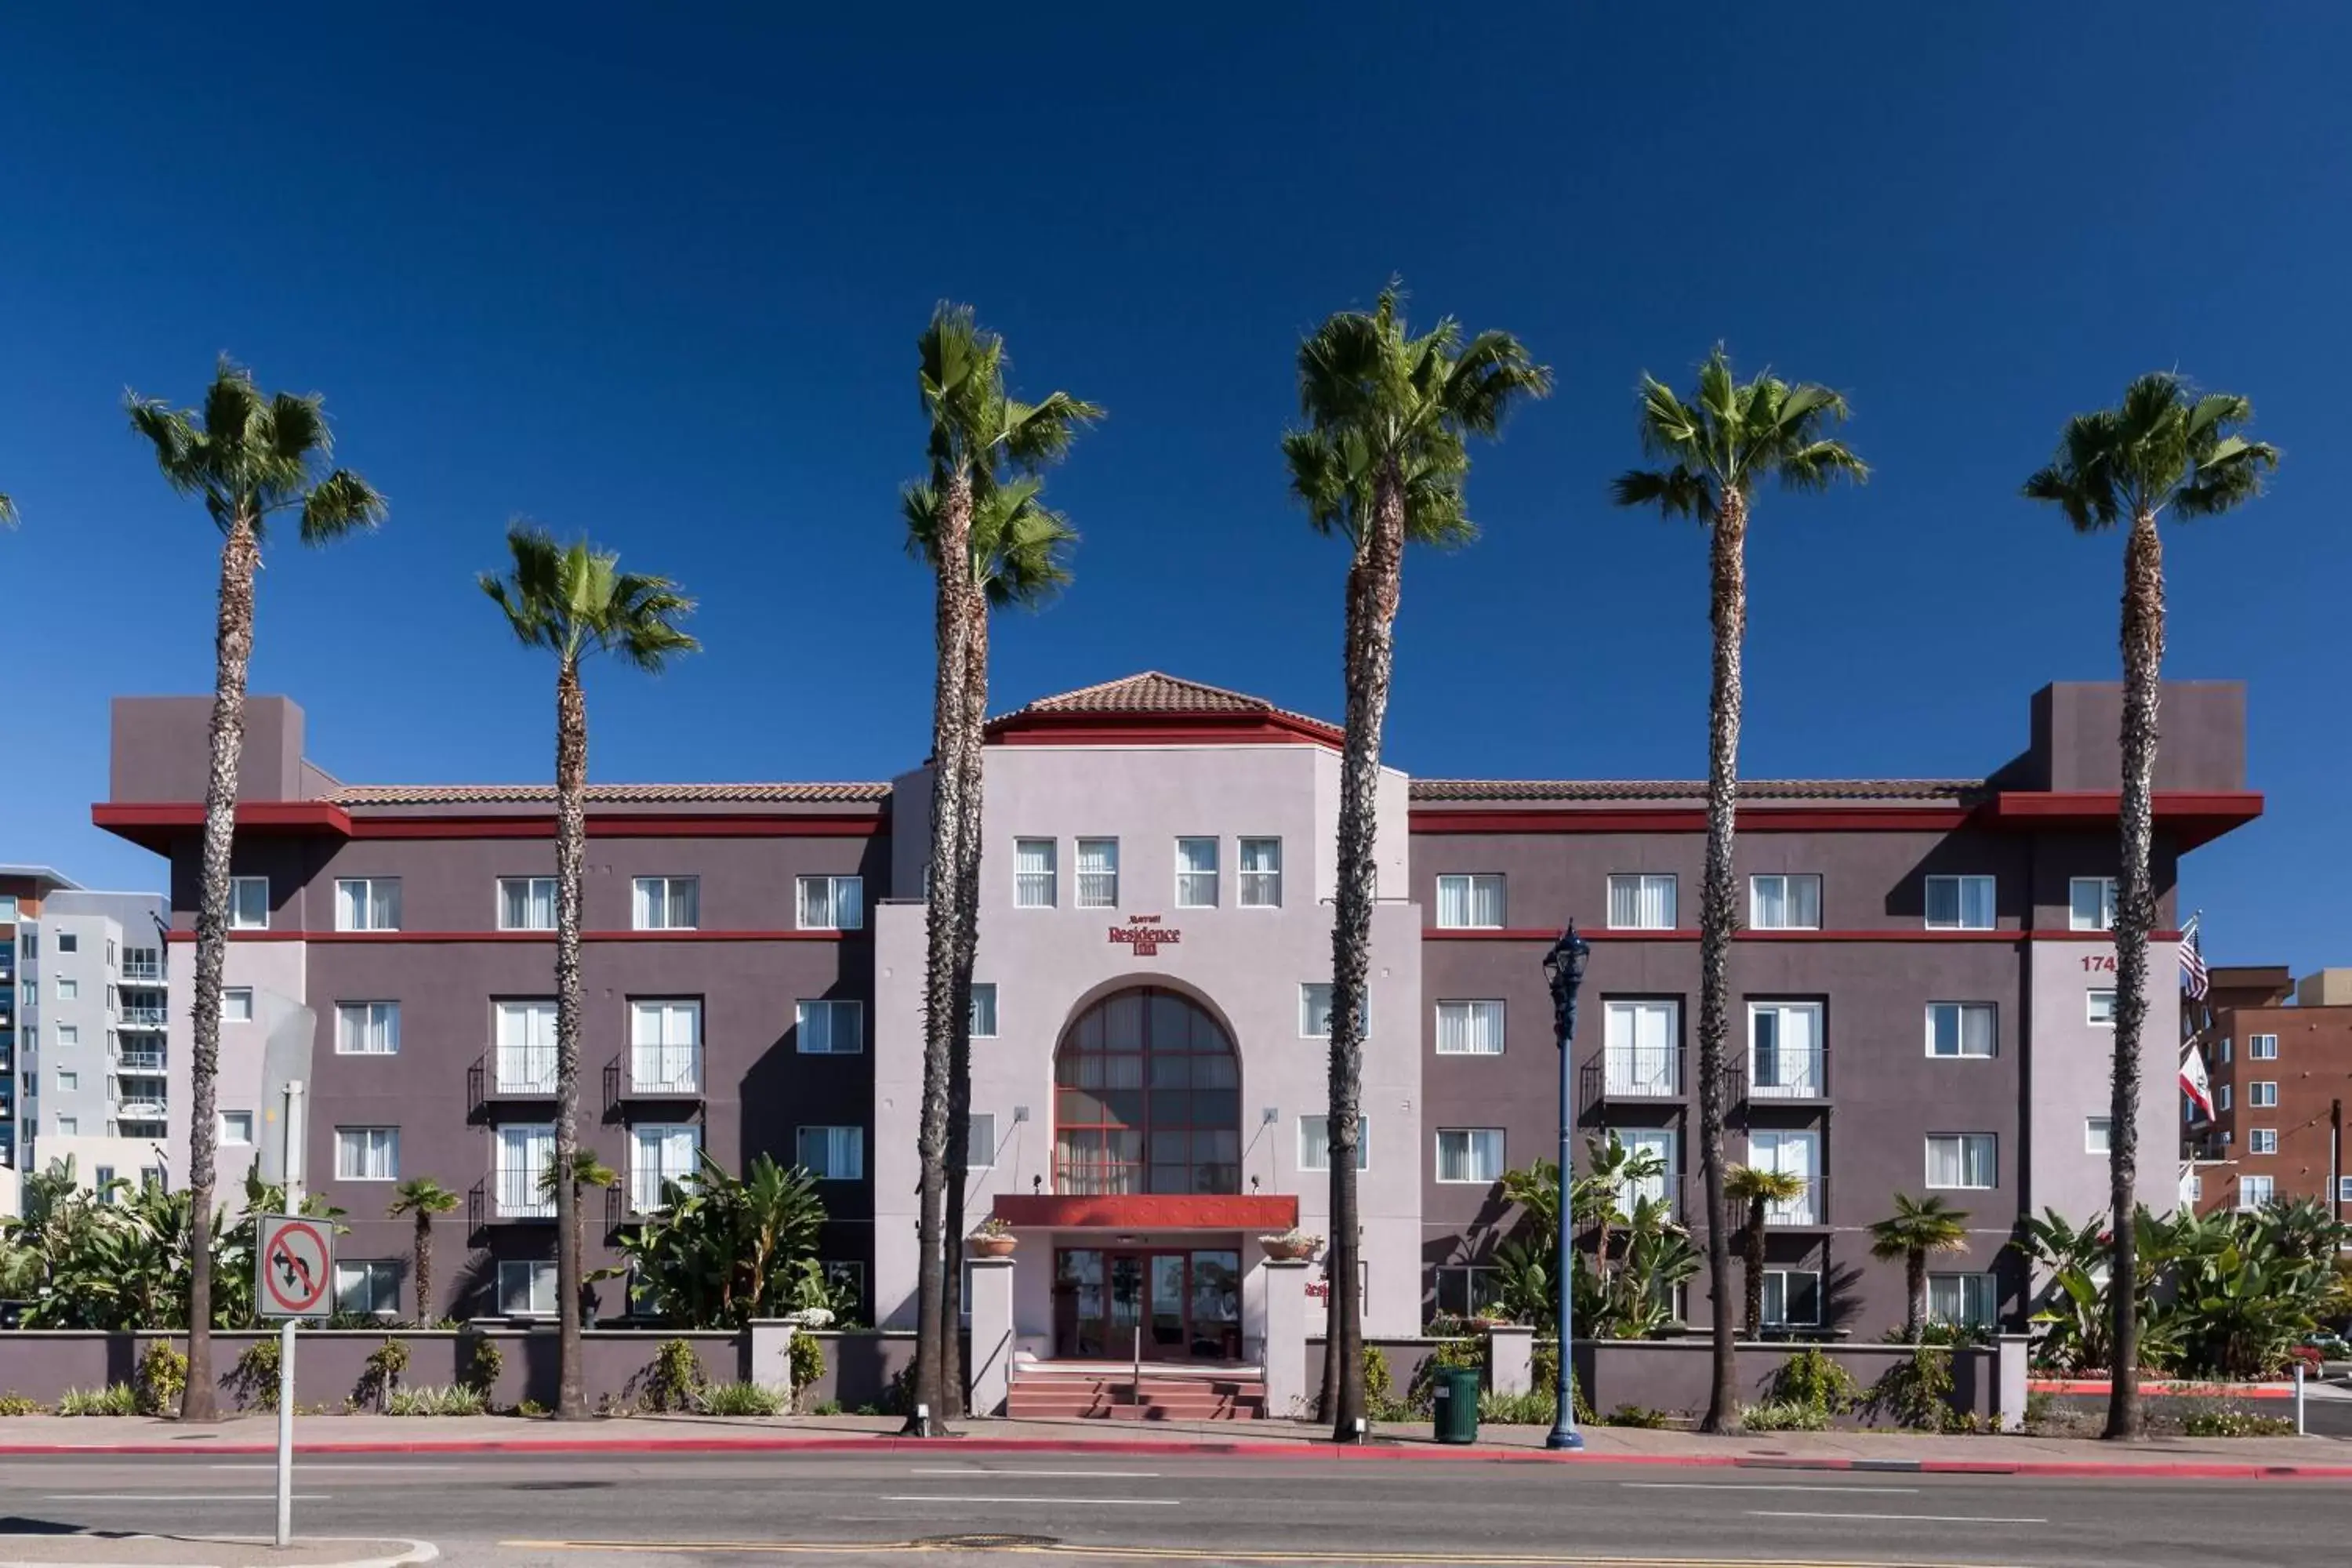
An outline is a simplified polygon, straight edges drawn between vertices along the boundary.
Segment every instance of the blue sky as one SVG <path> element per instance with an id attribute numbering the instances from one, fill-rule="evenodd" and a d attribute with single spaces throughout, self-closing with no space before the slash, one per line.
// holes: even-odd
<path id="1" fill-rule="evenodd" d="M 698 593 L 706 652 L 659 680 L 601 670 L 591 683 L 595 777 L 883 777 L 922 755 L 928 719 L 928 588 L 901 550 L 894 494 L 922 459 L 911 346 L 935 299 L 968 300 L 1008 339 L 1021 391 L 1068 388 L 1109 409 L 1048 490 L 1085 534 L 1071 593 L 996 635 L 998 706 L 1153 666 L 1338 716 L 1341 555 L 1288 502 L 1279 452 L 1299 334 L 1402 273 L 1418 313 L 1516 331 L 1558 372 L 1559 391 L 1475 456 L 1475 548 L 1409 564 L 1388 756 L 1419 774 L 1695 776 L 1703 769 L 1706 640 L 1702 535 L 1607 507 L 1605 481 L 1635 458 L 1633 387 L 1644 367 L 1682 382 L 1708 346 L 1847 391 L 1873 483 L 1851 495 L 1764 500 L 1752 539 L 1745 770 L 1752 774 L 1980 773 L 2022 746 L 2029 692 L 2047 679 L 2112 678 L 2120 548 L 2015 498 L 2066 417 L 2159 366 L 2248 395 L 2287 459 L 2269 499 L 2170 537 L 2171 674 L 2251 682 L 2252 773 L 2270 816 L 2194 857 L 2187 883 L 2219 962 L 2345 962 L 2341 595 L 2352 549 L 2325 502 L 2340 433 L 2352 153 L 2337 113 L 2352 8 L 2161 4 L 1640 7 L 1523 5 L 1133 7 L 857 8 L 805 25 L 768 5 L 316 8 L 295 28 L 220 28 L 185 7 L 13 7 L 0 27 L 0 480 L 26 515 L 0 554 L 16 630 L 0 859 L 50 861 L 95 884 L 153 885 L 156 862 L 88 826 L 105 784 L 109 695 L 208 689 L 216 538 L 198 509 L 168 494 L 121 422 L 122 388 L 191 401 L 225 348 L 274 387 L 326 392 L 346 459 L 392 498 L 382 535 L 316 554 L 281 544 L 265 570 L 253 686 L 304 703 L 316 759 L 353 781 L 548 777 L 552 679 L 470 584 L 517 514 L 592 536 Z"/>

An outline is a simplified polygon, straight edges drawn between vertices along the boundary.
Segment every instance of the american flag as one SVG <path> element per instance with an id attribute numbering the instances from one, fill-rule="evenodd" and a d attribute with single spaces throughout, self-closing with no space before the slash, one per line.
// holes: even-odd
<path id="1" fill-rule="evenodd" d="M 2201 951 L 2200 936 L 2201 910 L 2194 913 L 2183 928 L 2178 950 L 2181 989 L 2193 1001 L 2206 998 L 2209 987 L 2209 971 Z"/>

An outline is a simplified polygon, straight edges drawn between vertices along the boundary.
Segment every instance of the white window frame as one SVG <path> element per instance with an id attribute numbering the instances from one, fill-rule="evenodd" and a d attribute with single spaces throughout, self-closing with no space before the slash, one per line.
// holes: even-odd
<path id="1" fill-rule="evenodd" d="M 336 878 L 333 889 L 335 931 L 400 931 L 402 924 L 402 900 L 401 879 L 397 877 Z"/>
<path id="2" fill-rule="evenodd" d="M 2338 1177 L 2338 1202 L 2352 1203 L 2352 1173 Z"/>
<path id="3" fill-rule="evenodd" d="M 1432 1296 L 1438 1313 L 1466 1318 L 1499 1304 L 1499 1269 L 1493 1264 L 1464 1264 L 1433 1265 Z M 1448 1277 L 1459 1279 L 1461 1308 L 1457 1310 L 1446 1305 Z M 1479 1287 L 1482 1277 L 1487 1283 L 1484 1290 Z"/>
<path id="4" fill-rule="evenodd" d="M 79 1135 L 79 1117 L 72 1115 L 58 1115 L 53 1117 L 54 1130 L 57 1136 L 68 1137 Z"/>
<path id="5" fill-rule="evenodd" d="M 1998 878 L 1986 874 L 1952 874 L 1927 876 L 1923 899 L 1923 924 L 1927 930 L 1960 931 L 1990 931 L 1998 928 Z M 1934 894 L 1938 884 L 1951 885 L 1955 914 L 1949 921 L 1939 921 L 1934 918 Z M 1969 920 L 1969 890 L 1978 885 L 1983 889 L 1986 918 L 1979 922 Z"/>
<path id="6" fill-rule="evenodd" d="M 2247 1150 L 2248 1154 L 2275 1155 L 2279 1151 L 2279 1133 L 2275 1128 L 2250 1128 Z"/>
<path id="7" fill-rule="evenodd" d="M 699 931 L 699 875 L 651 875 L 632 878 L 632 929 L 642 931 Z M 677 918 L 682 889 L 687 919 Z"/>
<path id="8" fill-rule="evenodd" d="M 52 1026 L 53 1042 L 56 1047 L 61 1048 L 74 1048 L 79 1047 L 79 1028 L 77 1025 L 61 1023 Z M 28 1037 L 26 1043 L 28 1047 L 36 1043 Z"/>
<path id="9" fill-rule="evenodd" d="M 994 982 L 974 982 L 972 985 L 969 1034 L 974 1039 L 996 1038 L 1000 1030 L 998 987 Z"/>
<path id="10" fill-rule="evenodd" d="M 1328 1160 L 1328 1112 L 1299 1115 L 1297 1131 L 1297 1169 L 1303 1173 L 1327 1173 L 1331 1169 Z M 1370 1151 L 1371 1142 L 1370 1116 L 1359 1112 L 1360 1136 L 1357 1170 L 1360 1172 L 1370 1169 Z M 1318 1161 L 1310 1161 L 1310 1151 L 1314 1146 L 1309 1137 L 1310 1127 L 1322 1129 L 1322 1158 Z"/>
<path id="11" fill-rule="evenodd" d="M 1638 872 L 1611 873 L 1606 879 L 1604 912 L 1608 929 L 1635 931 L 1675 931 L 1679 919 L 1679 892 L 1677 873 Z M 1630 893 L 1636 916 L 1662 884 L 1664 891 L 1665 918 L 1662 922 L 1636 920 L 1622 922 L 1617 919 L 1620 890 Z"/>
<path id="12" fill-rule="evenodd" d="M 216 1112 L 216 1139 L 222 1143 L 248 1147 L 253 1145 L 255 1134 L 255 1113 L 249 1110 L 223 1110 Z"/>
<path id="13" fill-rule="evenodd" d="M 2216 1065 L 2227 1066 L 2231 1064 L 2232 1059 L 2232 1037 L 2224 1036 L 2220 1040 Z"/>
<path id="14" fill-rule="evenodd" d="M 2223 1082 L 2215 1086 L 2217 1112 L 2229 1112 L 2232 1108 L 2233 1092 L 2231 1083 Z M 2225 1142 L 2229 1135 L 2225 1132 L 2224 1136 Z"/>
<path id="15" fill-rule="evenodd" d="M 398 1001 L 360 1001 L 337 1003 L 334 1054 L 341 1056 L 391 1056 L 399 1054 L 401 1039 L 401 1008 Z M 372 1043 L 381 1039 L 382 1046 Z"/>
<path id="16" fill-rule="evenodd" d="M 1074 907 L 1084 909 L 1115 909 L 1119 907 L 1119 840 L 1114 837 L 1081 837 L 1075 840 L 1075 873 Z M 1108 869 L 1088 869 L 1089 851 L 1099 857 L 1107 856 Z"/>
<path id="17" fill-rule="evenodd" d="M 55 1092 L 61 1094 L 79 1091 L 79 1070 L 58 1068 L 53 1070 Z"/>
<path id="18" fill-rule="evenodd" d="M 269 926 L 271 906 L 269 879 L 265 876 L 241 876 L 230 878 L 229 926 L 231 930 L 268 930 Z M 257 902 L 258 914 L 256 919 L 254 907 Z"/>
<path id="19" fill-rule="evenodd" d="M 799 930 L 863 931 L 865 908 L 862 875 L 804 875 L 796 879 L 796 916 Z M 844 921 L 845 892 L 849 895 L 848 919 Z M 820 901 L 813 905 L 812 893 L 820 893 Z"/>
<path id="20" fill-rule="evenodd" d="M 1333 985 L 1328 982 L 1301 982 L 1298 987 L 1298 1031 L 1300 1038 L 1327 1039 L 1330 1037 L 1333 1006 Z"/>
<path id="21" fill-rule="evenodd" d="M 795 1047 L 797 1055 L 860 1056 L 866 1054 L 864 1003 L 860 1000 L 814 998 L 795 1002 Z M 808 1025 L 814 1010 L 822 1010 L 825 1018 L 824 1048 L 813 1048 L 810 1043 L 814 1036 Z M 854 1028 L 855 1047 L 845 1049 L 837 1044 L 842 1018 L 848 1017 Z"/>
<path id="22" fill-rule="evenodd" d="M 502 1218 L 546 1218 L 555 1215 L 554 1201 L 541 1194 L 545 1171 L 554 1164 L 554 1124 L 551 1121 L 516 1121 L 497 1122 L 490 1129 L 493 1200 L 496 1213 Z M 521 1134 L 521 1152 L 529 1163 L 519 1166 L 507 1163 L 509 1134 Z"/>
<path id="23" fill-rule="evenodd" d="M 559 1001 L 547 997 L 503 997 L 492 1003 L 490 1065 L 493 1083 L 499 1093 L 535 1095 L 555 1093 Z M 506 1069 L 509 1059 L 518 1063 L 518 1071 L 510 1076 Z"/>
<path id="24" fill-rule="evenodd" d="M 994 1112 L 970 1112 L 967 1116 L 966 1142 L 966 1170 L 991 1170 L 994 1168 L 997 1145 L 995 1126 L 996 1119 Z"/>
<path id="25" fill-rule="evenodd" d="M 1759 1098 L 1810 1099 L 1826 1098 L 1826 1005 L 1822 1001 L 1805 999 L 1769 999 L 1748 1003 L 1748 1036 L 1744 1075 L 1751 1094 Z M 1792 1016 L 1809 1016 L 1812 1045 L 1801 1048 L 1805 1055 L 1792 1071 L 1784 1064 L 1774 1083 L 1759 1082 L 1757 1070 L 1759 1058 L 1759 1022 L 1768 1015 L 1775 1020 L 1776 1057 L 1792 1048 L 1780 1043 L 1786 1019 Z"/>
<path id="26" fill-rule="evenodd" d="M 2110 989 L 2092 989 L 2085 992 L 2085 1023 L 2090 1027 L 2111 1028 L 2116 1027 L 2116 990 Z"/>
<path id="27" fill-rule="evenodd" d="M 253 988 L 248 986 L 224 987 L 221 993 L 221 1019 L 223 1023 L 248 1023 L 254 1020 L 255 997 Z"/>
<path id="28" fill-rule="evenodd" d="M 1221 896 L 1221 839 L 1213 836 L 1179 836 L 1174 843 L 1174 865 L 1175 907 L 1181 909 L 1217 909 Z M 1189 846 L 1207 846 L 1208 858 L 1206 868 L 1187 866 L 1186 852 Z M 1205 881 L 1205 898 L 1200 895 Z"/>
<path id="29" fill-rule="evenodd" d="M 1500 1057 L 1507 1049 L 1507 1008 L 1503 999 L 1441 999 L 1434 1004 L 1434 1055 L 1460 1057 Z M 1458 1010 L 1463 1022 L 1457 1033 L 1463 1035 L 1491 1033 L 1492 1049 L 1447 1048 L 1447 1009 Z M 1483 1016 L 1492 1016 L 1491 1030 L 1474 1027 L 1475 1021 Z"/>
<path id="30" fill-rule="evenodd" d="M 337 1314 L 395 1317 L 399 1314 L 401 1283 L 403 1271 L 401 1260 L 393 1258 L 336 1259 L 332 1267 L 331 1306 Z M 347 1271 L 357 1271 L 357 1280 L 364 1286 L 366 1305 L 354 1305 L 350 1299 L 352 1294 Z"/>
<path id="31" fill-rule="evenodd" d="M 1752 873 L 1749 879 L 1749 925 L 1754 930 L 1818 931 L 1822 929 L 1822 878 L 1819 873 Z M 1802 900 L 1797 896 L 1801 888 L 1811 886 L 1811 920 L 1793 919 L 1769 923 L 1764 918 L 1763 888 L 1766 883 L 1780 883 L 1780 901 L 1783 910 L 1800 910 Z"/>
<path id="32" fill-rule="evenodd" d="M 1440 873 L 1435 882 L 1435 923 L 1438 930 L 1500 930 L 1507 928 L 1507 882 L 1504 873 Z M 1476 919 L 1483 893 L 1491 890 L 1494 899 L 1493 919 Z M 1454 891 L 1463 918 L 1448 919 L 1448 890 Z"/>
<path id="33" fill-rule="evenodd" d="M 335 1178 L 340 1183 L 397 1183 L 400 1179 L 400 1130 L 397 1126 L 375 1125 L 339 1125 L 334 1129 Z M 387 1152 L 386 1168 L 382 1173 L 367 1173 L 380 1149 Z M 349 1157 L 356 1152 L 360 1157 L 355 1160 Z"/>
<path id="34" fill-rule="evenodd" d="M 2250 1033 L 2249 1037 L 2249 1060 L 2276 1060 L 2279 1056 L 2279 1036 L 2274 1033 Z"/>
<path id="35" fill-rule="evenodd" d="M 702 1129 L 692 1122 L 642 1122 L 629 1128 L 627 1194 L 631 1214 L 654 1214 L 664 1208 L 663 1187 L 680 1181 L 700 1170 Z M 691 1150 L 683 1172 L 673 1171 L 668 1156 L 681 1149 Z"/>
<path id="36" fill-rule="evenodd" d="M 1932 1001 L 1925 1005 L 1925 1053 L 1928 1058 L 1941 1060 L 1991 1060 L 1999 1055 L 1999 1014 L 1997 1002 Z M 1990 1015 L 1991 1025 L 1984 1051 L 1972 1051 L 1967 1048 L 1969 1040 L 1968 1020 L 1971 1014 Z M 1955 1023 L 1954 1037 L 1958 1048 L 1951 1052 L 1940 1052 L 1937 1047 L 1937 1014 L 1940 1009 L 1951 1009 Z"/>
<path id="37" fill-rule="evenodd" d="M 703 998 L 633 996 L 628 999 L 628 1080 L 633 1090 L 667 1094 L 696 1094 L 703 1089 L 704 1009 Z M 671 1037 L 682 1022 L 684 1038 Z"/>
<path id="38" fill-rule="evenodd" d="M 1051 837 L 1015 837 L 1014 844 L 1014 907 L 1024 909 L 1054 909 L 1058 904 L 1058 839 Z M 1040 846 L 1044 851 L 1044 870 L 1023 870 L 1024 853 Z"/>
<path id="39" fill-rule="evenodd" d="M 2116 908 L 2117 879 L 2100 877 L 2075 877 L 2069 879 L 2069 929 L 2077 931 L 2106 931 L 2114 929 Z M 2086 891 L 2096 907 L 2086 915 L 2084 908 Z"/>
<path id="40" fill-rule="evenodd" d="M 2276 1198 L 2275 1177 L 2266 1173 L 2242 1173 L 2237 1178 L 2237 1208 L 2242 1212 L 2254 1212 Z"/>
<path id="41" fill-rule="evenodd" d="M 2247 1102 L 2249 1109 L 2275 1109 L 2279 1103 L 2279 1083 L 2274 1080 L 2248 1080 L 2249 1095 Z"/>
<path id="42" fill-rule="evenodd" d="M 1817 1326 L 1821 1323 L 1822 1289 L 1821 1271 L 1815 1268 L 1766 1268 L 1762 1276 L 1763 1291 L 1762 1321 L 1766 1326 L 1790 1328 Z M 1811 1279 L 1810 1295 L 1813 1310 L 1810 1317 L 1795 1318 L 1788 1314 L 1789 1281 L 1793 1277 Z M 1773 1305 L 1776 1290 L 1780 1300 L 1779 1310 Z"/>
<path id="43" fill-rule="evenodd" d="M 1284 903 L 1284 847 L 1280 836 L 1244 836 L 1237 839 L 1238 907 L 1247 909 L 1280 909 Z M 1253 847 L 1264 850 L 1270 846 L 1272 865 L 1253 868 L 1250 862 Z"/>
<path id="44" fill-rule="evenodd" d="M 1999 1305 L 1999 1276 L 1989 1272 L 1970 1271 L 1938 1271 L 1928 1274 L 1929 1321 L 1988 1329 L 1997 1324 Z M 1939 1283 L 1952 1288 L 1958 1297 L 1958 1312 L 1938 1311 L 1936 1301 Z M 1976 1296 L 1975 1310 L 1970 1311 L 1970 1295 Z"/>
<path id="45" fill-rule="evenodd" d="M 79 978 L 61 974 L 55 977 L 55 998 L 60 1002 L 79 1000 Z"/>
<path id="46" fill-rule="evenodd" d="M 1606 1090 L 1614 1097 L 1672 1098 L 1682 1093 L 1683 1068 L 1680 1001 L 1679 997 L 1606 997 L 1603 1005 L 1603 1069 Z M 1664 1041 L 1645 1046 L 1640 1038 L 1643 1022 L 1662 1018 Z"/>
<path id="47" fill-rule="evenodd" d="M 554 931 L 557 925 L 558 884 L 554 876 L 525 875 L 496 878 L 495 892 L 497 929 L 503 931 Z M 518 923 L 509 920 L 509 891 L 520 887 L 525 922 Z M 539 900 L 539 889 L 543 883 L 545 889 L 546 918 L 543 925 L 530 919 Z"/>
<path id="48" fill-rule="evenodd" d="M 497 1315 L 509 1318 L 547 1318 L 557 1314 L 558 1265 L 554 1259 L 499 1259 L 496 1282 Z M 523 1283 L 520 1295 L 521 1305 L 516 1307 L 517 1294 L 510 1282 L 519 1277 Z"/>
<path id="49" fill-rule="evenodd" d="M 866 1167 L 864 1144 L 865 1130 L 862 1125 L 844 1124 L 803 1124 L 795 1127 L 794 1148 L 795 1161 L 817 1180 L 824 1182 L 858 1182 L 864 1179 Z M 833 1134 L 845 1131 L 855 1134 L 852 1143 L 856 1155 L 856 1170 L 845 1173 L 831 1170 L 834 1139 Z M 803 1157 L 804 1139 L 812 1132 L 824 1133 L 827 1151 L 826 1168 L 823 1170 L 808 1165 Z"/>
<path id="50" fill-rule="evenodd" d="M 2105 1156 L 2112 1152 L 2112 1117 L 2105 1115 L 2084 1117 L 2084 1152 Z"/>
<path id="51" fill-rule="evenodd" d="M 1508 1169 L 1507 1130 L 1502 1128 L 1486 1127 L 1441 1127 L 1434 1131 L 1434 1178 L 1438 1184 L 1455 1184 L 1486 1187 L 1494 1185 Z M 1484 1146 L 1482 1140 L 1490 1140 L 1495 1154 L 1493 1173 L 1487 1176 L 1445 1176 L 1445 1142 L 1450 1136 L 1466 1140 L 1462 1146 L 1465 1151 Z"/>
<path id="52" fill-rule="evenodd" d="M 1924 1186 L 1930 1191 L 1990 1191 L 1997 1189 L 2000 1184 L 1999 1146 L 1997 1134 L 1979 1131 L 1932 1133 L 1926 1135 L 1923 1160 Z M 1937 1143 L 1953 1141 L 1958 1144 L 1957 1163 L 1963 1179 L 1949 1184 L 1934 1180 L 1934 1149 Z M 1980 1183 L 1965 1180 L 1969 1163 L 1968 1150 L 1979 1143 L 1990 1149 L 1988 1178 Z"/>

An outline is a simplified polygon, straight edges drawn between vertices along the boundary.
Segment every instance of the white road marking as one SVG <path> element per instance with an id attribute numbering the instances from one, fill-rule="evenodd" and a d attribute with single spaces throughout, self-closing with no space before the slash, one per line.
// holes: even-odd
<path id="1" fill-rule="evenodd" d="M 1872 1494 L 1915 1493 L 1922 1489 L 1906 1486 L 1819 1485 L 1789 1483 L 1691 1483 L 1620 1482 L 1621 1487 L 1638 1489 L 1664 1489 L 1793 1492 L 1864 1493 Z"/>
<path id="2" fill-rule="evenodd" d="M 1123 1499 L 1119 1498 L 942 1494 L 885 1495 L 881 1500 L 896 1502 L 947 1502 L 963 1504 L 1030 1504 L 1087 1506 L 1181 1506 L 1182 1499 Z"/>
<path id="3" fill-rule="evenodd" d="M 1749 1517 L 1819 1520 L 1847 1520 L 1874 1521 L 1939 1522 L 2017 1525 L 2047 1524 L 2049 1521 L 2043 1518 L 1828 1512 L 1824 1511 L 1777 1511 L 1749 1510 Z"/>
<path id="4" fill-rule="evenodd" d="M 214 1493 L 188 1494 L 154 1494 L 123 1493 L 42 1494 L 45 1500 L 186 1503 L 194 1502 L 243 1502 L 275 1501 L 275 1492 L 264 1494 Z M 295 1494 L 293 1501 L 331 1500 L 332 1494 Z"/>
<path id="5" fill-rule="evenodd" d="M 1101 1469 L 1021 1469 L 957 1467 L 953 1468 L 915 1468 L 907 1472 L 913 1475 L 943 1476 L 1010 1476 L 1073 1479 L 1159 1479 L 1160 1472 Z"/>
<path id="6" fill-rule="evenodd" d="M 462 1470 L 478 1468 L 466 1465 L 423 1463 L 417 1464 L 317 1461 L 300 1460 L 298 1456 L 297 1468 L 305 1472 L 333 1471 L 390 1471 L 396 1472 L 438 1470 Z M 274 1472 L 277 1468 L 275 1462 L 257 1461 L 247 1463 L 208 1463 L 201 1467 L 206 1470 Z"/>

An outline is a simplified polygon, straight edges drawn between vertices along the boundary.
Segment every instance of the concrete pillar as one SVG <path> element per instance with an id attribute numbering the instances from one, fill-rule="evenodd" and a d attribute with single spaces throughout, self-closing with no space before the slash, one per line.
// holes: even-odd
<path id="1" fill-rule="evenodd" d="M 968 1375 L 970 1413 L 976 1417 L 998 1416 L 1005 1413 L 1015 1343 L 1014 1304 L 1014 1258 L 968 1258 L 971 1273 L 971 1329 Z"/>
<path id="2" fill-rule="evenodd" d="M 1267 1259 L 1262 1265 L 1264 1278 L 1265 1323 L 1261 1360 L 1267 1415 L 1279 1420 L 1307 1415 L 1312 1401 L 1307 1384 L 1306 1283 L 1309 1265 L 1304 1259 Z"/>
<path id="3" fill-rule="evenodd" d="M 787 1413 L 793 1408 L 795 1392 L 792 1382 L 791 1344 L 799 1326 L 790 1319 L 754 1319 L 750 1321 L 748 1382 L 782 1396 Z"/>
<path id="4" fill-rule="evenodd" d="M 2000 1431 L 2010 1432 L 2023 1430 L 2028 1395 L 2031 1337 L 2025 1334 L 2003 1333 L 1997 1336 L 1998 1378 L 1996 1404 L 1996 1425 Z"/>
<path id="5" fill-rule="evenodd" d="M 1507 1324 L 1488 1324 L 1487 1388 L 1496 1394 L 1526 1394 L 1532 1390 L 1532 1354 L 1536 1331 L 1533 1326 Z"/>

